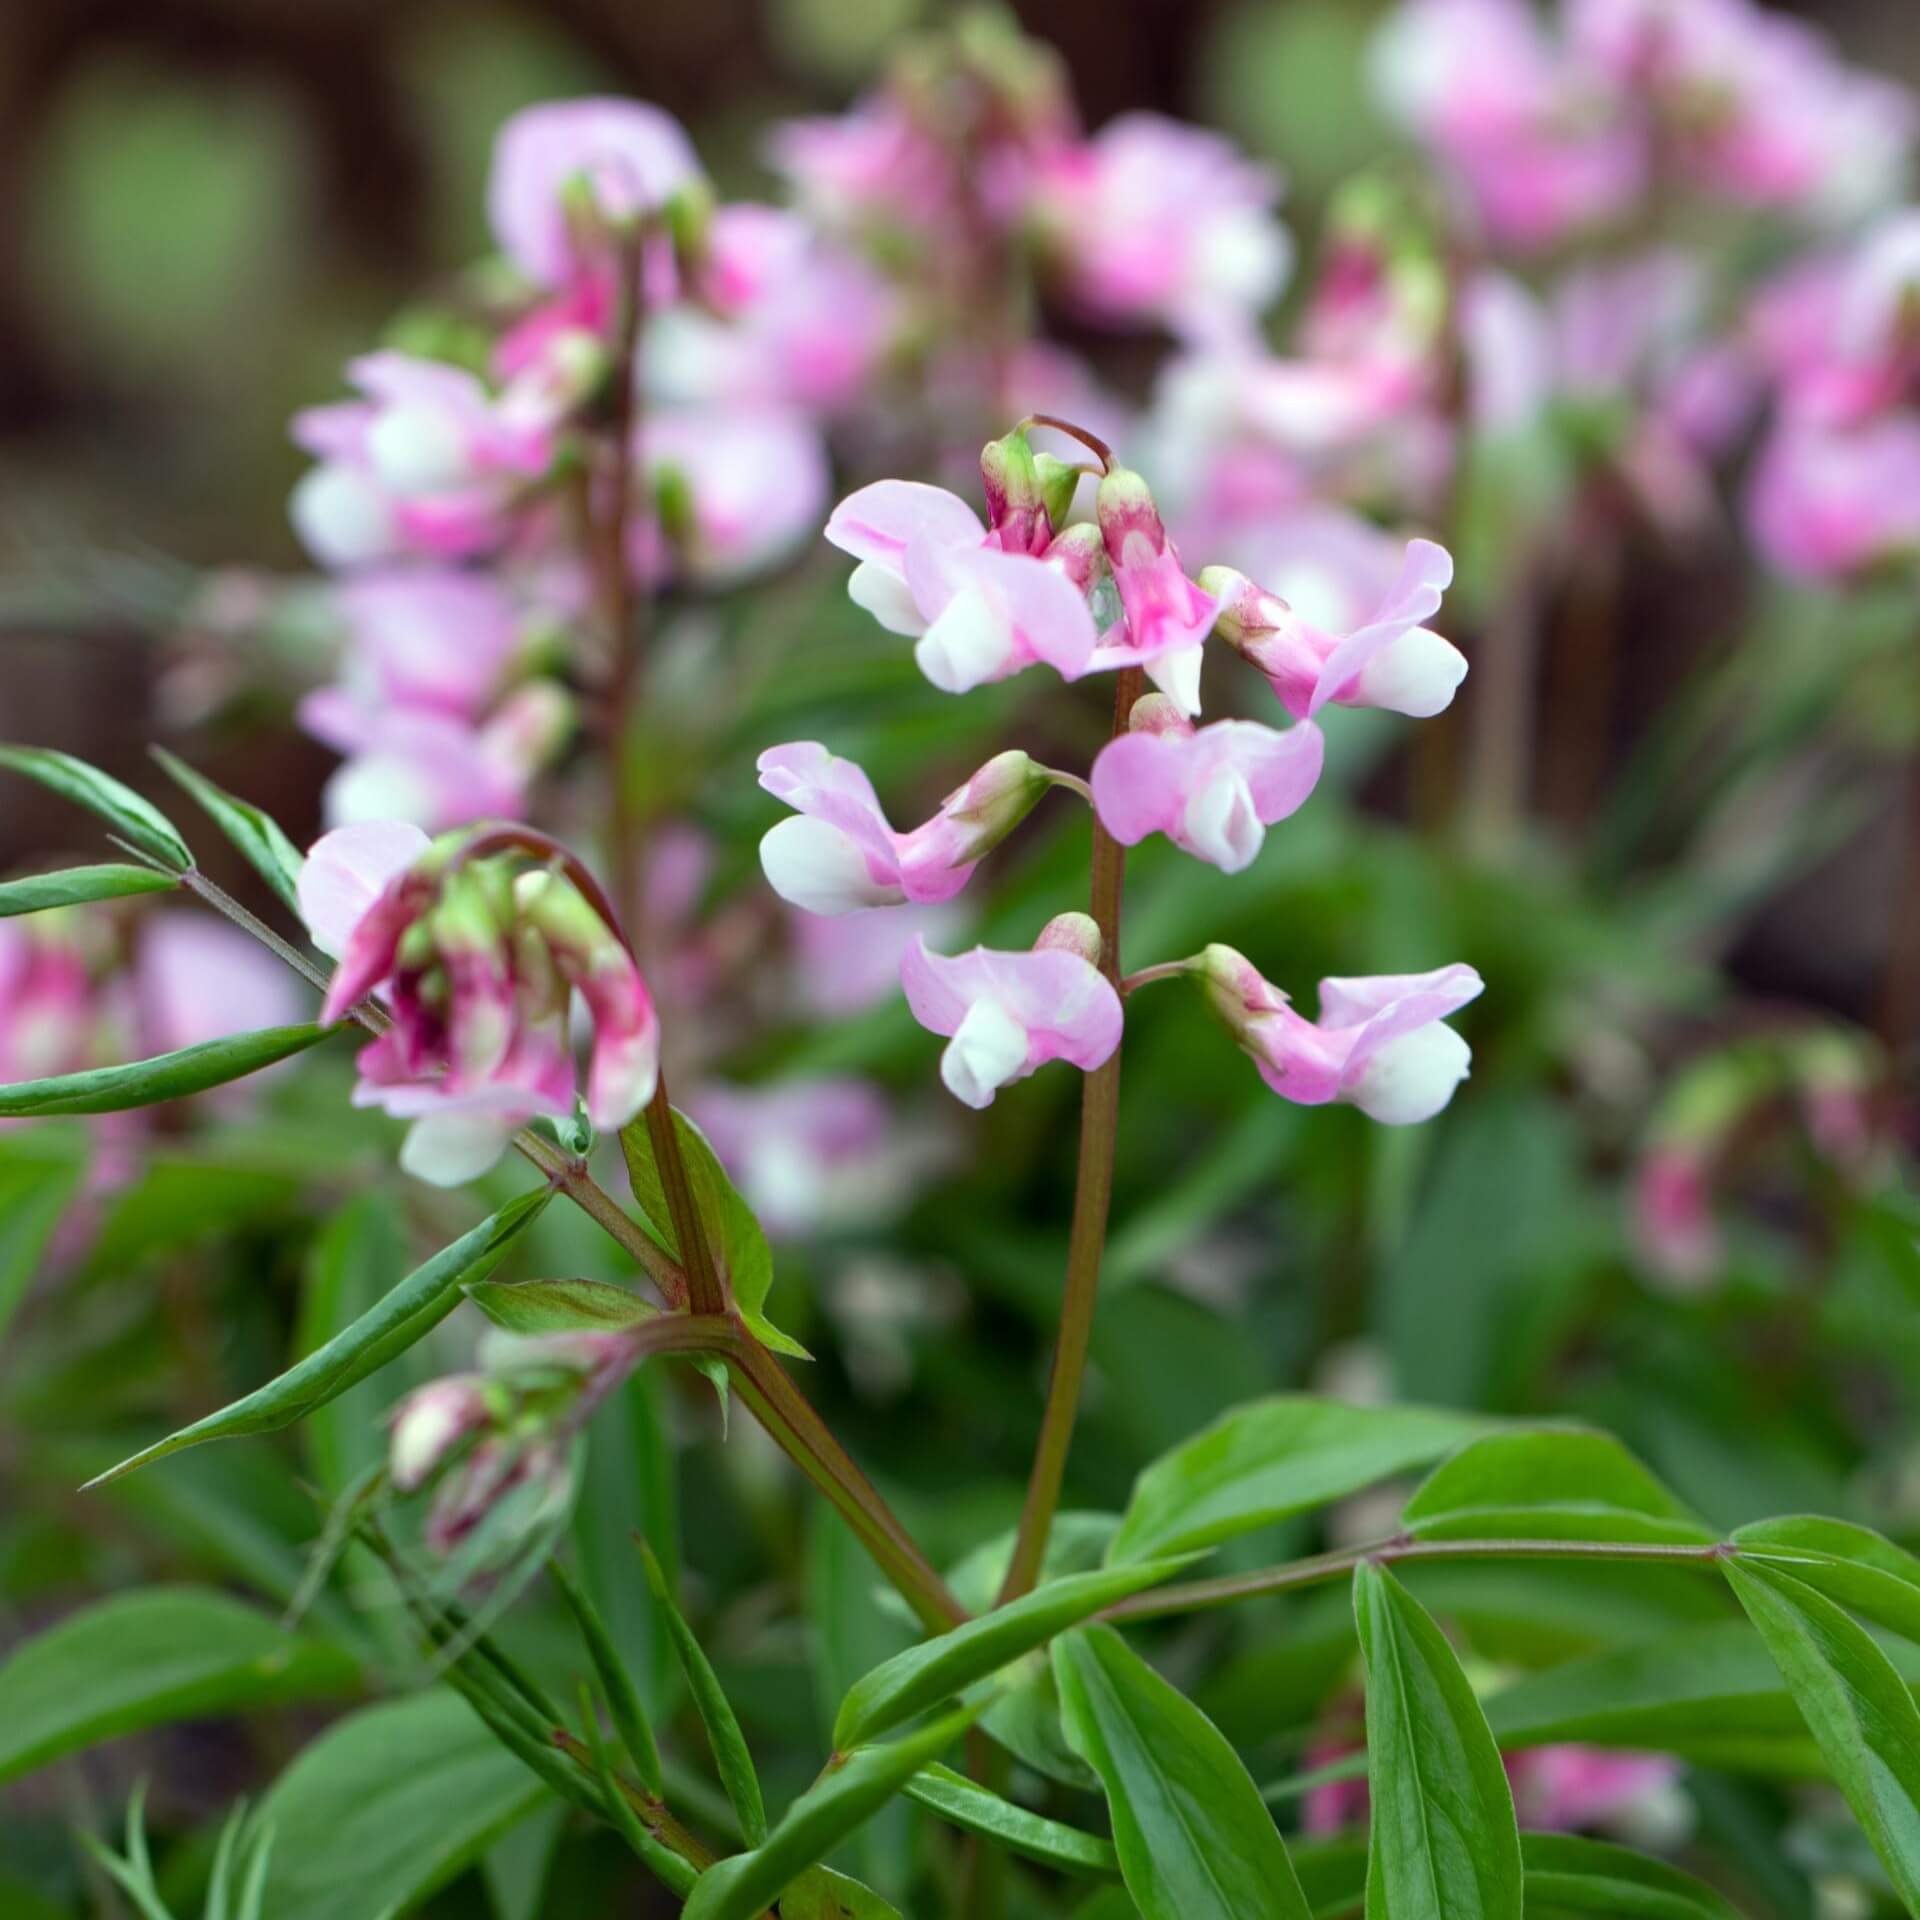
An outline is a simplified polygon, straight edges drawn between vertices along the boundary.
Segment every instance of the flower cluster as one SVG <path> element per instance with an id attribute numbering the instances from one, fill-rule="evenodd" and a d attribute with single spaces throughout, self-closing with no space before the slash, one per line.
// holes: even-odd
<path id="1" fill-rule="evenodd" d="M 610 916 L 561 862 L 527 864 L 539 837 L 515 831 L 448 834 L 435 841 L 405 823 L 371 823 L 335 830 L 318 842 L 301 870 L 299 898 L 314 943 L 338 961 L 322 1016 L 339 1020 L 371 993 L 380 995 L 390 1022 L 361 1053 L 354 1101 L 411 1121 L 401 1163 L 419 1178 L 451 1186 L 472 1178 L 495 1162 L 515 1130 L 536 1116 L 571 1117 L 577 1097 L 569 1020 L 576 991 L 591 1017 L 593 1034 L 585 1099 L 587 1116 L 597 1128 L 618 1129 L 656 1092 L 660 1030 L 646 983 Z"/>
<path id="2" fill-rule="evenodd" d="M 1452 572 L 1445 550 L 1420 539 L 1408 545 L 1398 578 L 1343 632 L 1316 625 L 1260 583 L 1223 567 L 1190 577 L 1142 476 L 1114 463 L 1103 447 L 1092 522 L 1067 522 L 1073 470 L 1034 452 L 1025 425 L 985 448 L 986 524 L 953 494 L 906 482 L 879 482 L 840 503 L 827 537 L 858 560 L 849 593 L 893 631 L 917 636 L 916 659 L 934 685 L 953 692 L 1045 664 L 1067 681 L 1107 671 L 1130 674 L 1135 691 L 1120 728 L 1081 781 L 1011 749 L 984 765 L 918 829 L 896 832 L 863 771 L 812 741 L 775 748 L 760 757 L 761 785 L 795 810 L 762 839 L 762 864 L 775 891 L 799 908 L 826 915 L 949 899 L 1055 784 L 1084 793 L 1104 833 L 1124 848 L 1155 834 L 1230 873 L 1257 857 L 1267 829 L 1304 804 L 1320 774 L 1324 744 L 1315 716 L 1334 703 L 1432 715 L 1447 706 L 1466 669 L 1459 652 L 1428 628 Z M 1122 990 L 1171 974 L 1190 974 L 1271 1087 L 1304 1105 L 1344 1099 L 1384 1122 L 1423 1120 L 1442 1107 L 1467 1069 L 1467 1047 L 1443 1021 L 1481 990 L 1472 968 L 1453 965 L 1430 975 L 1322 982 L 1320 1020 L 1307 1021 L 1240 956 L 1221 946 L 1123 982 L 1100 925 L 1082 912 L 1053 918 L 1030 950 L 939 955 L 917 940 L 902 960 L 901 980 L 916 1020 L 947 1040 L 940 1071 L 949 1091 L 974 1108 L 1055 1058 L 1092 1072 L 1111 1058 L 1122 1036 Z M 1238 653 L 1265 677 L 1291 726 L 1231 717 L 1197 724 L 1210 640 Z"/>

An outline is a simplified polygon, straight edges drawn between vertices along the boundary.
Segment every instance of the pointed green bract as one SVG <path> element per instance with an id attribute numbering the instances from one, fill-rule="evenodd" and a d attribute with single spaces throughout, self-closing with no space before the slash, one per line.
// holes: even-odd
<path id="1" fill-rule="evenodd" d="M 627 1288 L 609 1282 L 587 1279 L 537 1279 L 515 1282 L 482 1281 L 467 1285 L 466 1293 L 494 1324 L 513 1334 L 534 1335 L 578 1331 L 618 1331 L 658 1317 L 659 1310 Z"/>
<path id="2" fill-rule="evenodd" d="M 1054 1641 L 1053 1656 L 1068 1737 L 1100 1778 L 1109 1806 L 1119 1867 L 1129 1893 L 1145 1920 L 1308 1920 L 1309 1910 L 1282 1839 L 1244 1766 L 1229 1744 L 1202 1712 L 1134 1653 L 1112 1627 L 1095 1626 L 1073 1630 Z"/>
<path id="3" fill-rule="evenodd" d="M 1066 1576 L 894 1656 L 856 1682 L 842 1702 L 834 1726 L 834 1744 L 842 1751 L 874 1738 L 961 1691 L 1130 1594 L 1161 1582 L 1188 1562 L 1174 1559 Z"/>
<path id="4" fill-rule="evenodd" d="M 177 889 L 177 882 L 170 876 L 145 866 L 100 864 L 28 876 L 0 883 L 0 918 L 28 914 L 59 907 Z"/>
<path id="5" fill-rule="evenodd" d="M 169 752 L 156 746 L 150 750 L 162 769 L 201 805 L 230 841 L 280 899 L 298 917 L 302 917 L 296 889 L 304 858 L 270 814 L 232 795 Z"/>
<path id="6" fill-rule="evenodd" d="M 1363 1562 L 1354 1575 L 1354 1604 L 1366 1675 L 1366 1725 L 1371 1814 L 1366 1900 L 1367 1920 L 1520 1920 L 1522 1909 L 1521 1855 L 1511 1790 L 1488 1721 L 1446 1637 L 1407 1591 L 1383 1568 Z"/>
<path id="7" fill-rule="evenodd" d="M 130 1063 L 0 1087 L 0 1118 L 100 1114 L 138 1108 L 192 1095 L 250 1075 L 315 1045 L 340 1029 L 303 1023 L 225 1037 Z"/>
<path id="8" fill-rule="evenodd" d="M 212 1440 L 277 1430 L 293 1423 L 367 1376 L 418 1341 L 457 1305 L 464 1287 L 484 1275 L 551 1199 L 551 1189 L 538 1189 L 507 1204 L 399 1282 L 376 1306 L 266 1386 L 135 1454 L 88 1484 L 100 1485 L 184 1448 Z"/>
<path id="9" fill-rule="evenodd" d="M 0 766 L 29 778 L 96 814 L 122 839 L 177 872 L 193 867 L 192 854 L 174 826 L 156 807 L 119 781 L 78 758 L 53 750 L 0 744 Z"/>

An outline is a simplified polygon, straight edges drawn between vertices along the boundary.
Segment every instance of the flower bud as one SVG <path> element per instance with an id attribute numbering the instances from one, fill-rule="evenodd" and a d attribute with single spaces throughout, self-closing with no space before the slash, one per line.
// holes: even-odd
<path id="1" fill-rule="evenodd" d="M 1117 573 L 1123 567 L 1141 568 L 1153 565 L 1167 550 L 1168 542 L 1165 528 L 1145 479 L 1134 470 L 1115 466 L 1102 477 L 1096 494 L 1096 513 L 1106 550 Z"/>
<path id="2" fill-rule="evenodd" d="M 1058 950 L 1073 953 L 1095 967 L 1100 965 L 1104 950 L 1104 941 L 1097 923 L 1086 912 L 1070 911 L 1057 916 L 1048 923 L 1034 943 L 1034 951 Z"/>
<path id="3" fill-rule="evenodd" d="M 454 1375 L 430 1383 L 404 1398 L 390 1419 L 389 1476 L 396 1491 L 408 1495 L 423 1486 L 467 1436 L 490 1423 L 494 1410 L 487 1383 L 478 1375 Z"/>
<path id="4" fill-rule="evenodd" d="M 1109 576 L 1109 567 L 1101 529 L 1093 522 L 1081 522 L 1065 528 L 1045 550 L 1043 557 L 1046 564 L 1063 574 L 1081 594 L 1092 594 Z"/>
<path id="5" fill-rule="evenodd" d="M 1034 454 L 1024 429 L 1017 428 L 1002 438 L 989 442 L 983 450 L 980 463 L 991 534 L 1002 550 L 1023 553 L 1044 553 L 1052 534 L 1052 523 L 1045 506 Z"/>
<path id="6" fill-rule="evenodd" d="M 1046 769 L 1019 749 L 1009 749 L 987 762 L 943 805 L 939 819 L 961 830 L 951 864 L 973 863 L 997 846 L 1024 820 L 1051 785 Z"/>

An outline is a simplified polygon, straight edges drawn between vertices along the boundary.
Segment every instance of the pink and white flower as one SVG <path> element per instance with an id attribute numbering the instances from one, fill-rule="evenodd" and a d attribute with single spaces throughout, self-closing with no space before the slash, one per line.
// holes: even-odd
<path id="1" fill-rule="evenodd" d="M 999 551 L 971 508 L 955 494 L 922 483 L 882 480 L 842 500 L 827 523 L 826 538 L 859 562 L 849 584 L 849 595 L 891 631 L 917 638 L 915 657 L 927 679 L 944 691 L 961 692 L 1043 662 L 1073 680 L 1088 670 L 1098 638 L 1084 595 L 1060 569 L 1031 554 Z"/>
<path id="2" fill-rule="evenodd" d="M 1122 845 L 1135 845 L 1153 831 L 1163 833 L 1182 849 L 1230 873 L 1244 870 L 1258 855 L 1268 827 L 1296 811 L 1312 791 L 1321 771 L 1325 743 L 1317 727 L 1305 721 L 1283 732 L 1250 721 L 1224 720 L 1196 730 L 1163 696 L 1154 695 L 1135 704 L 1128 732 L 1101 750 L 1090 773 L 1094 803 L 1102 824 Z"/>
<path id="3" fill-rule="evenodd" d="M 995 757 L 946 798 L 936 816 L 908 834 L 892 830 L 865 771 L 815 742 L 800 742 L 767 750 L 758 761 L 761 786 L 796 809 L 796 817 L 779 823 L 762 838 L 761 860 L 769 882 L 783 899 L 812 913 L 839 914 L 908 902 L 926 904 L 949 900 L 964 887 L 976 864 L 1020 822 L 1047 790 L 1047 775 L 1016 749 Z"/>
<path id="4" fill-rule="evenodd" d="M 1383 1124 L 1415 1124 L 1441 1112 L 1470 1068 L 1470 1048 L 1444 1020 L 1481 993 L 1484 984 L 1473 967 L 1457 963 L 1425 974 L 1325 979 L 1319 985 L 1319 1021 L 1308 1021 L 1240 953 L 1216 944 L 1190 964 L 1217 1012 L 1273 1091 L 1303 1106 L 1345 1101 Z"/>
<path id="5" fill-rule="evenodd" d="M 1103 476 L 1097 494 L 1098 521 L 1122 610 L 1123 620 L 1105 635 L 1092 663 L 1096 669 L 1140 667 L 1184 715 L 1198 714 L 1202 646 L 1214 623 L 1219 602 L 1187 577 L 1144 479 L 1130 470 L 1116 467 Z"/>
<path id="6" fill-rule="evenodd" d="M 941 1059 L 941 1079 L 954 1096 L 977 1110 L 990 1105 L 997 1091 L 1059 1058 L 1090 1073 L 1110 1058 L 1122 1038 L 1123 1018 L 1119 994 L 1096 964 L 1100 936 L 1086 915 L 1065 914 L 1050 923 L 1031 952 L 1003 951 L 977 947 L 953 958 L 932 953 L 921 940 L 907 951 L 900 974 L 909 1006 L 919 1025 L 950 1039 Z"/>

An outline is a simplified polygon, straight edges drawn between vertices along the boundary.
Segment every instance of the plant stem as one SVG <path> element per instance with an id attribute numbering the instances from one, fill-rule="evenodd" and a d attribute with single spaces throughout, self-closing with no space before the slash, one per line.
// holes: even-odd
<path id="1" fill-rule="evenodd" d="M 1037 1581 L 1061 1491 L 1087 1362 L 1110 1208 L 1119 1107 L 1120 1048 L 1085 1079 L 1075 1198 L 1060 1322 L 1046 1402 L 1014 1552 L 998 1599 L 1002 1605 L 1030 1591 Z M 1118 989 L 1125 850 L 1094 816 L 1092 834 L 1091 911 L 1102 936 L 1101 968 Z M 1123 735 L 1144 681 L 1140 668 L 1128 668 L 1118 676 L 1111 737 Z"/>
<path id="2" fill-rule="evenodd" d="M 1194 963 L 1190 959 L 1157 964 L 1137 970 L 1121 979 L 1118 984 L 1122 998 L 1129 997 L 1143 987 L 1164 980 L 1178 979 L 1192 970 Z"/>
<path id="3" fill-rule="evenodd" d="M 1406 1561 L 1535 1558 L 1714 1565 L 1739 1553 L 1732 1543 L 1597 1542 L 1537 1539 L 1429 1540 L 1400 1535 L 1379 1542 L 1330 1552 L 1267 1569 L 1152 1589 L 1122 1600 L 1098 1617 L 1107 1620 L 1146 1619 L 1203 1610 L 1339 1579 L 1366 1562 L 1390 1564 Z"/>

